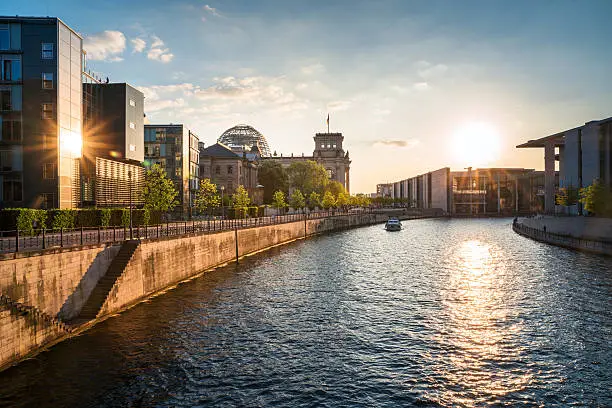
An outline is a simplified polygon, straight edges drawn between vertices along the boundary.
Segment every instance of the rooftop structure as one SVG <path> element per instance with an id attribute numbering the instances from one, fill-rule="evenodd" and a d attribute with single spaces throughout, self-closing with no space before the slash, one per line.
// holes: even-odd
<path id="1" fill-rule="evenodd" d="M 218 139 L 218 142 L 227 146 L 233 151 L 238 153 L 249 152 L 251 151 L 253 147 L 258 147 L 262 157 L 270 157 L 271 155 L 270 149 L 264 136 L 250 125 L 240 124 L 226 130 Z"/>

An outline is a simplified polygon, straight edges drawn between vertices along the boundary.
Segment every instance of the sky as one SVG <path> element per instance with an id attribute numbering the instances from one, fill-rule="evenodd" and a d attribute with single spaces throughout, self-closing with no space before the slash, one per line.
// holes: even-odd
<path id="1" fill-rule="evenodd" d="M 588 121 L 612 116 L 612 23 L 612 0 L 553 1 L 439 0 L 320 1 L 118 0 L 83 1 L 22 0 L 0 4 L 1 15 L 57 16 L 84 37 L 84 47 L 88 54 L 88 68 L 115 82 L 128 82 L 145 93 L 145 111 L 151 123 L 185 123 L 208 145 L 213 144 L 223 131 L 241 122 L 251 125 L 265 135 L 272 150 L 284 154 L 312 154 L 314 133 L 326 131 L 326 117 L 330 114 L 330 130 L 342 132 L 351 158 L 351 193 L 375 191 L 377 183 L 397 181 L 446 166 L 458 171 L 468 166 L 543 168 L 543 150 L 514 148 L 520 143 L 581 125 Z"/>

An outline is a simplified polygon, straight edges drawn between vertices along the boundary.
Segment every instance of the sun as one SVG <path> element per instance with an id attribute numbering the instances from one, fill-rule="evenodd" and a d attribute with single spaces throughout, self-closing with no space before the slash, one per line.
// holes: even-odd
<path id="1" fill-rule="evenodd" d="M 500 151 L 500 138 L 497 129 L 493 126 L 484 122 L 471 122 L 462 126 L 453 134 L 452 153 L 458 163 L 462 165 L 475 167 L 488 165 L 499 159 Z"/>

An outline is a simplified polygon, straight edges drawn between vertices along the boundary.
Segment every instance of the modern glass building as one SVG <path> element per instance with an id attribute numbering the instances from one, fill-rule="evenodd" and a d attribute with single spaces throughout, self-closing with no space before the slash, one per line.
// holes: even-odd
<path id="1" fill-rule="evenodd" d="M 156 163 L 166 170 L 167 175 L 174 183 L 179 193 L 178 199 L 179 205 L 175 210 L 179 216 L 184 218 L 191 215 L 196 193 L 199 188 L 199 138 L 184 125 L 180 124 L 160 125 L 149 124 L 144 126 L 144 140 L 145 166 L 149 167 Z"/>
<path id="2" fill-rule="evenodd" d="M 80 203 L 80 188 L 79 161 L 82 151 L 82 38 L 58 18 L 18 17 L 0 17 L 0 59 L 2 68 L 0 86 L 0 194 L 2 207 L 21 206 L 39 208 L 76 208 Z"/>

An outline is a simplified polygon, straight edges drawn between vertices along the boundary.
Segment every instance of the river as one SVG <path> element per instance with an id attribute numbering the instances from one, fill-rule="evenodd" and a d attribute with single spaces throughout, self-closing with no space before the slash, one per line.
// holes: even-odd
<path id="1" fill-rule="evenodd" d="M 512 233 L 510 219 L 449 220 L 435 219 L 406 221 L 402 232 L 388 233 L 379 225 L 324 235 L 278 247 L 208 273 L 133 308 L 0 374 L 0 406 L 70 407 L 315 406 L 395 407 L 400 406 L 573 405 L 612 406 L 612 259 L 582 253 L 538 243 Z"/>

